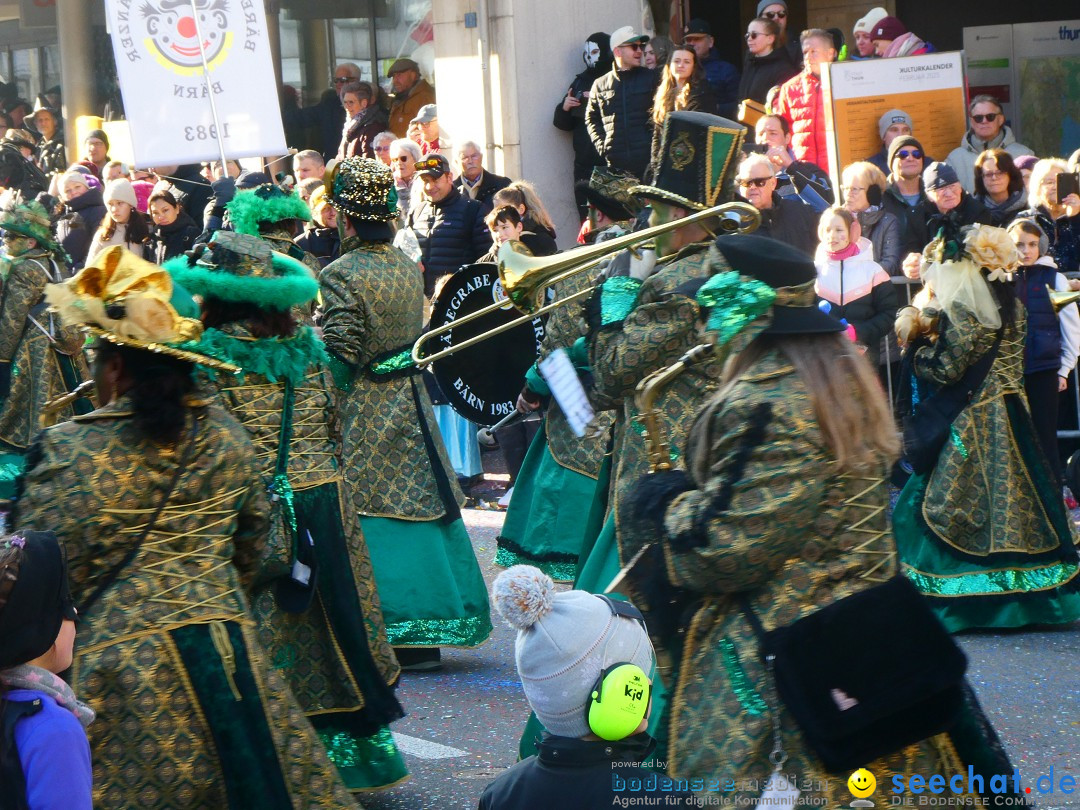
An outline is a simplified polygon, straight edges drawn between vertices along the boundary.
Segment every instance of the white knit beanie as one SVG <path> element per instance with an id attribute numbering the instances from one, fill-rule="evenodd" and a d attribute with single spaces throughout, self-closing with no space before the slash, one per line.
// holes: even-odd
<path id="1" fill-rule="evenodd" d="M 887 10 L 881 7 L 874 7 L 855 23 L 853 29 L 853 33 L 859 33 L 861 32 L 869 34 L 880 20 L 889 15 Z"/>
<path id="2" fill-rule="evenodd" d="M 138 202 L 133 186 L 129 180 L 122 178 L 118 178 L 106 184 L 103 196 L 103 200 L 106 204 L 111 201 L 120 201 L 130 204 L 133 208 L 137 208 Z"/>
<path id="3" fill-rule="evenodd" d="M 590 732 L 586 717 L 586 707 L 590 692 L 603 670 L 621 661 L 636 664 L 651 678 L 655 658 L 650 639 L 639 621 L 614 614 L 609 605 L 593 594 L 578 590 L 556 593 L 552 579 L 533 566 L 517 565 L 501 573 L 492 586 L 492 602 L 505 620 L 519 631 L 516 642 L 516 664 L 526 697 L 541 723 L 552 734 L 574 738 L 582 737 Z"/>

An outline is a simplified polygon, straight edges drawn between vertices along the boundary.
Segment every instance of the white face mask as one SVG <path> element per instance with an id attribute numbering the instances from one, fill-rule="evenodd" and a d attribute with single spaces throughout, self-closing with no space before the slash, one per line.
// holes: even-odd
<path id="1" fill-rule="evenodd" d="M 586 41 L 583 51 L 583 59 L 587 67 L 591 68 L 596 66 L 601 54 L 600 48 L 598 44 L 591 41 Z"/>

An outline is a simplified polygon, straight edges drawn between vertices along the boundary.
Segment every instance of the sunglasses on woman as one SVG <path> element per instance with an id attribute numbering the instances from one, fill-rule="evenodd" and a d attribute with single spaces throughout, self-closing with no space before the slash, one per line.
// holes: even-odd
<path id="1" fill-rule="evenodd" d="M 770 178 L 753 178 L 741 179 L 737 181 L 738 187 L 745 189 L 751 187 L 762 188 L 773 178 L 769 177 Z"/>
<path id="2" fill-rule="evenodd" d="M 971 115 L 972 120 L 976 123 L 993 122 L 1001 114 L 996 112 L 995 113 L 985 114 L 975 114 Z"/>
<path id="3" fill-rule="evenodd" d="M 754 40 L 760 36 L 765 36 L 766 34 L 759 32 L 747 32 L 744 37 L 748 40 Z"/>

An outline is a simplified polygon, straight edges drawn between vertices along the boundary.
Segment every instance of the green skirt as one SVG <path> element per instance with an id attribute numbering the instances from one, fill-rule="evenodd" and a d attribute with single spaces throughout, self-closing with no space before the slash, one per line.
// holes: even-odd
<path id="1" fill-rule="evenodd" d="M 595 496 L 597 484 L 596 480 L 560 465 L 552 455 L 548 447 L 545 430 L 542 426 L 534 437 L 519 473 L 501 533 L 497 540 L 495 564 L 504 567 L 520 564 L 534 565 L 557 581 L 573 581 L 588 527 L 582 516 L 588 512 Z"/>
<path id="2" fill-rule="evenodd" d="M 474 647 L 484 642 L 492 631 L 487 590 L 466 529 L 460 518 L 445 526 L 440 520 L 412 521 L 361 515 L 360 520 L 372 562 L 389 640 L 394 647 Z"/>
<path id="3" fill-rule="evenodd" d="M 592 593 L 603 593 L 621 569 L 615 531 L 615 521 L 613 514 L 608 516 L 600 532 L 584 560 L 581 568 L 581 572 L 574 583 L 574 588 Z"/>
<path id="4" fill-rule="evenodd" d="M 1020 429 L 1016 442 L 1050 521 L 1044 530 L 1059 537 L 1058 550 L 1052 554 L 1026 554 L 1022 551 L 996 552 L 977 558 L 968 557 L 942 541 L 927 524 L 922 512 L 930 474 L 913 474 L 902 491 L 892 515 L 899 556 L 906 574 L 925 596 L 950 633 L 972 628 L 1009 628 L 1037 624 L 1062 624 L 1080 619 L 1080 566 L 1057 483 L 1052 480 L 1048 467 L 1026 431 Z"/>

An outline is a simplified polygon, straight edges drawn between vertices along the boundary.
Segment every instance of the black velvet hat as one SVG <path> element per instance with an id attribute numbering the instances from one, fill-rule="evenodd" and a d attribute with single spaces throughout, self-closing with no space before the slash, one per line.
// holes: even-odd
<path id="1" fill-rule="evenodd" d="M 633 219 L 642 209 L 641 203 L 634 197 L 632 190 L 637 184 L 637 179 L 631 175 L 605 167 L 594 167 L 589 181 L 579 181 L 575 187 L 583 191 L 587 199 L 588 203 L 614 221 L 619 222 Z"/>
<path id="2" fill-rule="evenodd" d="M 718 116 L 700 112 L 675 111 L 668 114 L 663 125 L 659 165 L 652 183 L 635 186 L 632 192 L 643 198 L 656 200 L 696 211 L 711 207 L 733 198 L 736 162 L 746 130 L 742 125 Z"/>
<path id="3" fill-rule="evenodd" d="M 772 324 L 761 333 L 778 335 L 844 332 L 845 327 L 838 319 L 818 309 L 814 287 L 817 276 L 814 261 L 801 251 L 787 244 L 771 238 L 752 234 L 721 235 L 716 241 L 714 248 L 737 273 L 764 282 L 777 293 L 771 308 Z"/>
<path id="4" fill-rule="evenodd" d="M 63 548 L 52 532 L 27 531 L 0 538 L 0 549 L 5 550 L 5 563 L 0 566 L 0 576 L 13 578 L 15 582 L 0 613 L 0 670 L 28 662 L 48 652 L 56 639 L 64 619 L 74 620 L 76 615 L 69 589 L 66 559 Z"/>

